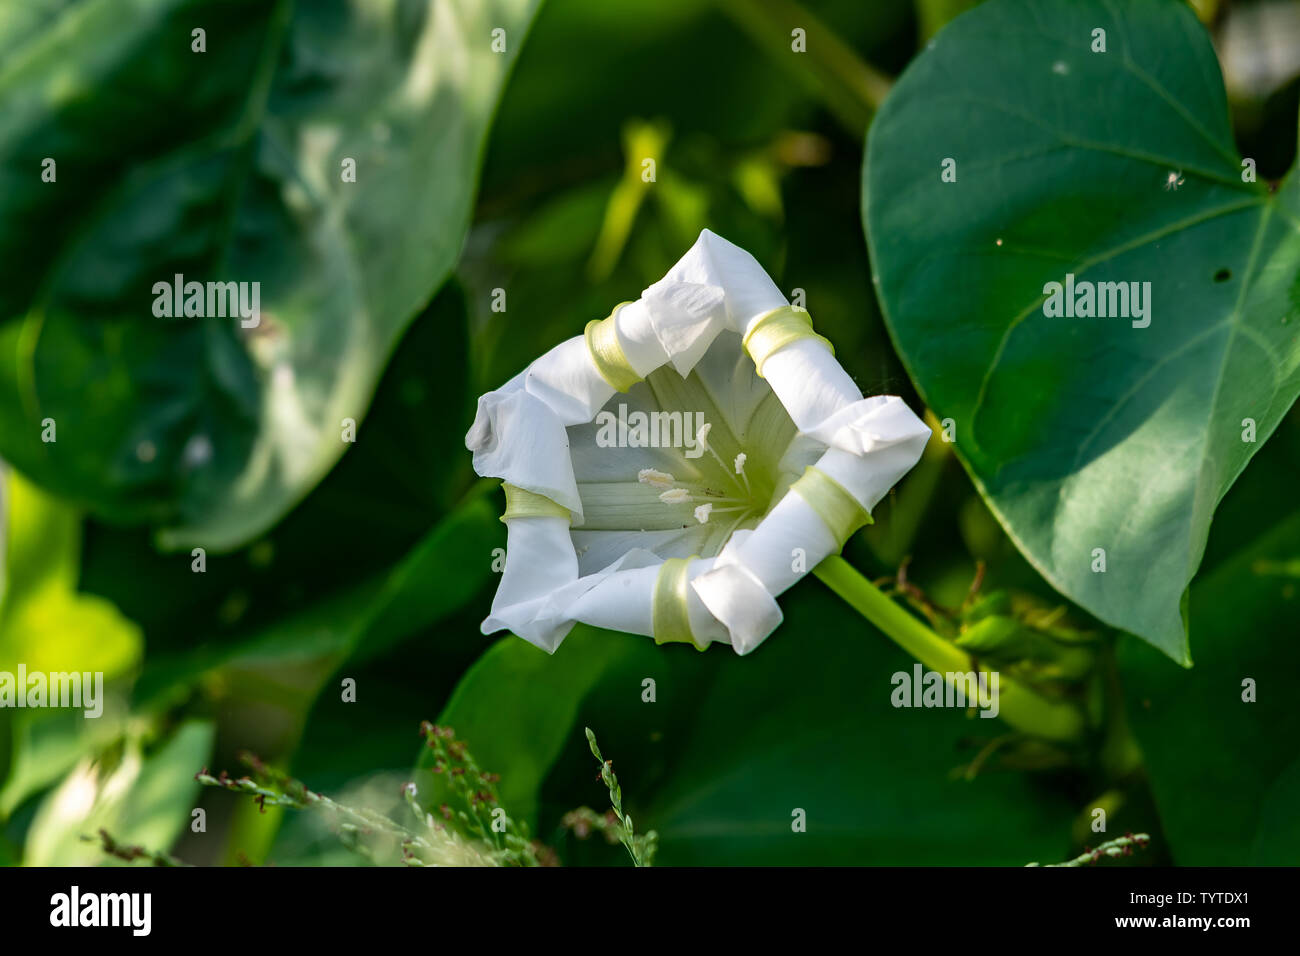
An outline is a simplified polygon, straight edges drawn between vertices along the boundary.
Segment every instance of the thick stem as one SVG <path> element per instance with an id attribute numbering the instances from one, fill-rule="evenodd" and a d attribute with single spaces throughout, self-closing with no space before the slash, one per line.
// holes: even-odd
<path id="1" fill-rule="evenodd" d="M 812 573 L 889 638 L 928 668 L 942 674 L 982 671 L 967 653 L 938 635 L 888 597 L 838 555 L 833 555 L 817 566 Z M 1048 699 L 999 672 L 999 716 L 1008 724 L 1026 733 L 1056 741 L 1077 741 L 1084 735 L 1086 725 L 1082 712 L 1072 704 Z"/>

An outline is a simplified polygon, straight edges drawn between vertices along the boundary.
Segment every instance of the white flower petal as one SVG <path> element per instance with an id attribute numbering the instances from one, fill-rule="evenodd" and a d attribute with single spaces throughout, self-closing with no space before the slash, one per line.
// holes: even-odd
<path id="1" fill-rule="evenodd" d="M 782 620 L 779 609 L 774 612 L 775 599 L 828 556 L 839 551 L 837 543 L 819 516 L 798 493 L 788 493 L 752 532 L 738 533 L 718 557 L 713 570 L 695 581 L 693 585 L 706 607 L 730 633 L 732 645 L 742 654 L 760 644 Z"/>
<path id="2" fill-rule="evenodd" d="M 855 455 L 864 456 L 885 448 L 904 445 L 915 451 L 918 457 L 931 435 L 931 430 L 897 396 L 873 396 L 844 407 L 807 432 L 825 444 Z"/>
<path id="3" fill-rule="evenodd" d="M 725 543 L 725 527 L 720 532 L 717 525 L 703 527 L 692 521 L 689 525 L 672 529 L 640 531 L 589 531 L 574 529 L 571 534 L 578 557 L 579 574 L 584 575 L 608 566 L 634 547 L 649 550 L 661 558 L 684 558 L 715 552 Z M 714 540 L 723 539 L 720 543 Z"/>
<path id="4" fill-rule="evenodd" d="M 715 286 L 725 291 L 728 326 L 732 331 L 743 332 L 751 319 L 788 303 L 776 285 L 750 253 L 706 229 L 702 231 L 695 244 L 667 274 L 663 282 L 679 282 Z"/>
<path id="5" fill-rule="evenodd" d="M 570 457 L 568 436 L 561 421 L 547 404 L 522 388 L 508 386 L 480 397 L 475 420 L 466 437 L 466 445 L 473 453 L 473 467 L 480 476 L 498 478 L 516 486 L 551 499 L 581 517 L 582 507 Z M 520 383 L 518 376 L 511 384 Z"/>
<path id="6" fill-rule="evenodd" d="M 572 603 L 570 613 L 577 619 L 589 625 L 653 637 L 653 604 L 655 589 L 662 564 L 656 558 L 654 564 L 641 564 L 637 561 L 627 562 L 592 576 L 599 579 L 595 586 L 586 591 Z M 688 614 L 694 636 L 701 644 L 711 641 L 729 642 L 729 636 L 715 621 L 692 590 L 688 588 Z M 701 559 L 690 562 L 687 580 L 695 579 L 712 568 L 713 559 Z"/>
<path id="7" fill-rule="evenodd" d="M 726 328 L 725 293 L 717 286 L 662 280 L 644 291 L 642 299 L 648 309 L 653 330 L 675 369 L 684 378 L 703 356 L 717 335 Z"/>
<path id="8" fill-rule="evenodd" d="M 820 342 L 810 339 L 801 339 L 771 354 L 764 364 L 764 376 L 800 430 L 810 434 L 824 421 L 848 406 L 862 399 L 862 393 L 829 350 Z"/>
<path id="9" fill-rule="evenodd" d="M 918 461 L 931 436 L 931 431 L 898 397 L 879 396 L 859 404 L 876 403 L 873 407 L 862 409 L 852 406 L 844 410 L 843 421 L 833 420 L 819 430 L 819 434 L 834 441 L 817 467 L 835 479 L 869 512 Z"/>
<path id="10" fill-rule="evenodd" d="M 630 365 L 642 378 L 669 362 L 670 354 L 661 342 L 653 324 L 649 308 L 644 301 L 638 300 L 622 307 L 616 314 L 617 338 Z"/>
<path id="11" fill-rule="evenodd" d="M 760 644 L 783 621 L 783 615 L 776 601 L 763 585 L 739 565 L 717 566 L 716 561 L 714 568 L 691 582 L 691 587 L 711 614 L 727 628 L 727 640 L 738 654 L 747 654 Z"/>
<path id="12" fill-rule="evenodd" d="M 492 603 L 491 613 L 480 627 L 485 635 L 504 628 L 552 653 L 572 627 L 572 620 L 551 601 L 551 596 L 578 579 L 578 564 L 567 521 L 556 517 L 524 517 L 507 519 L 507 546 L 505 570 Z"/>
<path id="13" fill-rule="evenodd" d="M 751 255 L 707 230 L 664 278 L 614 314 L 614 335 L 630 367 L 644 379 L 620 395 L 598 373 L 581 334 L 561 343 L 500 389 L 480 399 L 477 418 L 467 437 L 477 470 L 552 499 L 573 512 L 572 526 L 561 517 L 510 517 L 507 567 L 484 630 L 509 629 L 551 652 L 576 621 L 646 635 L 653 629 L 655 591 L 664 559 L 687 558 L 686 611 L 696 643 L 728 642 L 742 655 L 756 648 L 783 619 L 775 598 L 838 548 L 845 529 L 830 530 L 820 515 L 837 510 L 803 495 L 847 494 L 869 511 L 919 458 L 930 431 L 896 396 L 865 398 L 820 339 L 798 339 L 767 355 L 760 379 L 740 337 L 757 319 L 788 303 Z M 607 413 L 656 415 L 674 447 L 620 447 L 632 441 L 626 424 L 612 443 Z M 790 486 L 814 463 L 823 476 L 792 491 Z"/>
<path id="14" fill-rule="evenodd" d="M 526 390 L 546 403 L 565 426 L 589 422 L 595 414 L 615 393 L 615 389 L 600 376 L 591 362 L 584 337 L 579 336 L 567 340 L 549 351 L 530 365 L 524 376 L 524 386 Z"/>

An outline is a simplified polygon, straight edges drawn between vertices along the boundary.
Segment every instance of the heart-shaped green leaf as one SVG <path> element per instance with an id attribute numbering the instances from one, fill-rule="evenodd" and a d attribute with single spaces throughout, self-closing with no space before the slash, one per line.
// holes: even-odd
<path id="1" fill-rule="evenodd" d="M 944 29 L 899 81 L 870 130 L 862 206 L 881 300 L 897 348 L 925 399 L 955 435 L 955 447 L 983 495 L 1025 555 L 1055 587 L 1106 622 L 1137 634 L 1180 662 L 1189 663 L 1183 595 L 1201 560 L 1215 506 L 1300 393 L 1300 189 L 1291 175 L 1273 193 L 1235 152 L 1216 55 L 1188 5 L 1174 0 L 1127 4 L 1072 0 L 991 0 Z M 1057 315 L 1049 283 L 1074 284 L 1076 308 Z M 1109 317 L 1082 317 L 1089 287 L 1095 313 L 1104 297 Z"/>
<path id="2" fill-rule="evenodd" d="M 407 0 L 403 2 L 218 0 L 139 0 L 67 4 L 42 0 L 15 17 L 0 16 L 0 387 L 0 455 L 38 482 L 114 521 L 170 525 L 165 543 L 233 548 L 270 526 L 310 490 L 348 447 L 345 420 L 362 421 L 381 371 L 402 331 L 451 270 L 467 229 L 486 127 L 538 0 Z M 158 285 L 204 282 L 202 315 L 163 317 Z M 260 316 L 230 315 L 229 289 L 206 284 L 245 283 L 246 307 L 258 282 Z"/>

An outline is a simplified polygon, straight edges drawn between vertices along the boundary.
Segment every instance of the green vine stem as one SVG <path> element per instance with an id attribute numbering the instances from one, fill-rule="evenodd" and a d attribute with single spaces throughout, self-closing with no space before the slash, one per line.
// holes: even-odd
<path id="1" fill-rule="evenodd" d="M 941 674 L 985 671 L 967 653 L 943 638 L 892 600 L 838 555 L 831 555 L 812 571 L 819 579 L 889 638 L 928 668 Z M 999 689 L 1000 718 L 1017 730 L 1054 741 L 1067 742 L 1081 740 L 1087 726 L 1082 712 L 1069 702 L 1049 700 L 1000 672 Z"/>

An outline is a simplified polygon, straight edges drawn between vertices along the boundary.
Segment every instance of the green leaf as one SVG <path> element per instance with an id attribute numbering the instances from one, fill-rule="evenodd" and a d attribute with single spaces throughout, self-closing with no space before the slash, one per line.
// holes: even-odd
<path id="1" fill-rule="evenodd" d="M 464 454 L 464 434 L 473 416 L 465 378 L 465 313 L 457 285 L 450 281 L 405 333 L 399 350 L 389 363 L 357 441 L 321 484 L 272 531 L 238 553 L 207 554 L 198 574 L 193 553 L 159 553 L 147 528 L 113 528 L 97 522 L 88 523 L 81 587 L 112 600 L 149 635 L 150 663 L 210 652 L 213 644 L 234 644 L 309 610 L 318 602 L 333 602 L 369 579 L 396 566 L 464 498 L 474 479 L 469 456 Z M 486 566 L 475 563 L 464 569 L 487 575 Z M 346 542 L 346 560 L 342 560 L 338 542 Z M 432 378 L 427 371 L 437 365 L 441 372 Z"/>
<path id="2" fill-rule="evenodd" d="M 6 709 L 0 711 L 0 794 L 3 794 L 15 762 L 16 743 L 15 738 L 15 722 L 10 711 Z"/>
<path id="3" fill-rule="evenodd" d="M 540 837 L 550 840 L 563 813 L 581 805 L 603 808 L 608 797 L 593 772 L 584 725 L 596 731 L 602 754 L 614 760 L 625 811 L 660 838 L 659 861 L 666 865 L 947 864 L 1018 864 L 1065 855 L 1073 809 L 1064 797 L 1024 775 L 988 770 L 969 782 L 950 773 L 1007 728 L 994 719 L 971 718 L 955 710 L 896 709 L 891 705 L 891 673 L 911 672 L 912 660 L 812 580 L 783 596 L 784 624 L 758 651 L 741 659 L 721 645 L 702 654 L 685 645 L 659 647 L 646 638 L 577 626 L 551 659 L 516 637 L 501 640 L 463 680 L 443 717 L 487 769 L 500 771 L 503 805 L 539 809 Z M 807 813 L 807 832 L 792 830 L 796 808 Z M 645 701 L 646 679 L 654 679 L 654 702 Z M 1014 826 L 1006 816 L 1007 806 L 1016 808 Z M 586 850 L 570 840 L 567 853 Z"/>
<path id="4" fill-rule="evenodd" d="M 102 827 L 120 844 L 139 845 L 150 851 L 165 851 L 185 829 L 200 786 L 193 777 L 208 759 L 214 735 L 214 724 L 203 721 L 188 721 L 150 751 L 137 736 L 130 735 L 95 759 L 85 759 L 43 800 L 28 830 L 23 863 L 33 866 L 81 866 L 107 862 L 97 835 Z"/>
<path id="5" fill-rule="evenodd" d="M 15 472 L 0 468 L 0 513 L 0 552 L 5 553 L 0 565 L 0 670 L 13 671 L 20 662 L 31 672 L 99 671 L 108 679 L 127 673 L 137 664 L 143 651 L 140 629 L 105 598 L 77 592 L 81 547 L 81 521 L 76 509 L 37 488 Z"/>
<path id="6" fill-rule="evenodd" d="M 1101 619 L 1147 640 L 1178 662 L 1190 663 L 1182 611 L 1186 587 L 1198 568 L 1216 505 L 1300 393 L 1300 233 L 1300 188 L 1293 174 L 1272 194 L 1264 183 L 1243 183 L 1214 50 L 1190 8 L 1177 0 L 1119 5 L 1090 0 L 990 0 L 945 28 L 902 76 L 871 129 L 864 173 L 863 213 L 883 307 L 898 350 L 920 391 L 940 419 L 953 419 L 958 454 L 990 506 L 1028 559 L 1052 585 Z M 1046 283 L 1065 281 L 1068 273 L 1085 282 L 1149 282 L 1149 327 L 1134 327 L 1135 318 L 1070 318 L 1045 315 Z M 956 160 L 956 182 L 941 181 L 941 162 Z M 1091 51 L 1096 29 L 1105 30 L 1106 53 Z M 1098 548 L 1105 551 L 1105 573 L 1094 571 Z M 1253 422 L 1254 440 L 1242 440 L 1247 418 Z"/>
<path id="7" fill-rule="evenodd" d="M 1294 866 L 1300 858 L 1300 816 L 1295 812 L 1300 803 L 1300 758 L 1296 758 L 1268 787 L 1264 792 L 1260 807 L 1259 820 L 1250 861 L 1252 865 L 1267 866 Z"/>
<path id="8" fill-rule="evenodd" d="M 504 531 L 486 494 L 495 483 L 483 483 L 395 565 L 234 641 L 228 641 L 168 657 L 151 657 L 137 687 L 137 703 L 156 699 L 173 689 L 190 685 L 201 676 L 228 667 L 255 668 L 301 661 L 322 680 L 340 663 L 355 658 L 361 660 L 380 655 L 404 638 L 427 628 L 483 590 L 491 576 L 492 548 L 504 544 Z"/>
<path id="9" fill-rule="evenodd" d="M 40 711 L 9 711 L 13 736 L 13 759 L 8 778 L 0 789 L 0 819 L 7 819 L 27 800 L 59 780 L 85 755 L 93 750 L 107 746 L 120 735 L 120 725 L 110 719 L 86 719 L 82 711 L 60 709 Z"/>
<path id="10" fill-rule="evenodd" d="M 362 422 L 382 368 L 403 330 L 453 268 L 469 222 L 482 147 L 498 95 L 536 7 L 536 0 L 412 0 L 382 4 L 245 0 L 89 0 L 66 7 L 47 2 L 28 17 L 0 18 L 0 116 L 0 406 L 0 454 L 37 481 L 114 521 L 166 524 L 165 544 L 232 549 L 271 526 L 313 487 L 349 446 L 341 438 L 344 419 Z M 155 283 L 170 283 L 177 273 L 189 281 L 260 282 L 260 325 L 245 329 L 238 318 L 156 318 Z M 195 26 L 205 29 L 206 52 L 193 52 Z M 57 162 L 54 182 L 41 180 L 45 157 Z M 505 53 L 492 50 L 497 28 L 504 30 Z M 355 183 L 342 176 L 348 158 L 356 162 Z M 56 441 L 41 441 L 52 424 Z"/>
<path id="11" fill-rule="evenodd" d="M 1300 671 L 1300 649 L 1293 626 L 1300 608 L 1297 580 L 1271 570 L 1300 556 L 1300 511 L 1293 511 L 1259 539 L 1197 580 L 1191 588 L 1191 612 L 1205 638 L 1198 665 L 1188 672 L 1172 666 L 1150 648 L 1129 639 L 1120 646 L 1129 719 L 1140 742 L 1162 824 L 1176 864 L 1195 866 L 1294 864 L 1300 861 L 1300 831 L 1295 824 L 1296 795 L 1300 790 L 1300 713 L 1295 704 L 1295 680 Z M 1254 682 L 1254 702 L 1245 701 L 1247 678 Z"/>
<path id="12" fill-rule="evenodd" d="M 526 821 L 536 831 L 541 785 L 562 749 L 583 739 L 574 732 L 580 703 L 611 666 L 639 652 L 637 642 L 579 624 L 553 656 L 513 636 L 498 640 L 463 676 L 437 723 L 451 727 L 486 771 L 499 773 L 501 805 L 515 818 Z M 420 793 L 428 793 L 437 780 L 428 773 L 434 753 L 425 747 L 418 761 Z M 598 755 L 595 743 L 589 739 L 588 748 Z M 597 791 L 596 796 L 607 800 L 608 794 Z"/>

